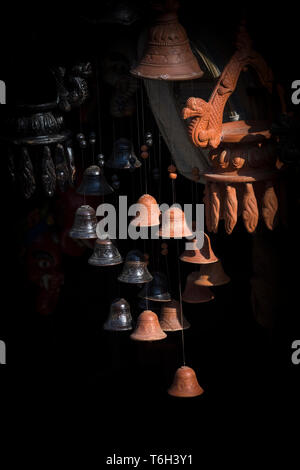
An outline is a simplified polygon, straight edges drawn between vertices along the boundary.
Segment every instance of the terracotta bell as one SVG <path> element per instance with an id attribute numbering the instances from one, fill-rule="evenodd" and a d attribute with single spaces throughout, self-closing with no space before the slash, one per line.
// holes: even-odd
<path id="1" fill-rule="evenodd" d="M 134 331 L 130 336 L 132 340 L 143 341 L 154 341 L 164 339 L 167 335 L 163 331 L 159 323 L 158 317 L 155 313 L 150 310 L 146 310 L 138 316 L 136 329 Z"/>
<path id="2" fill-rule="evenodd" d="M 199 272 L 193 272 L 188 275 L 186 283 L 185 289 L 182 295 L 182 301 L 189 303 L 203 303 L 208 302 L 214 299 L 214 295 L 208 287 L 203 287 L 195 284 L 195 280 L 199 278 Z"/>
<path id="3" fill-rule="evenodd" d="M 74 221 L 72 228 L 69 233 L 71 238 L 80 239 L 86 239 L 97 238 L 96 230 L 97 222 L 96 213 L 94 209 L 88 205 L 81 205 L 76 211 Z"/>
<path id="4" fill-rule="evenodd" d="M 125 138 L 121 138 L 114 142 L 112 154 L 106 164 L 107 167 L 117 169 L 133 169 L 137 168 L 141 166 L 141 162 L 137 158 L 134 152 L 133 145 L 131 141 Z"/>
<path id="5" fill-rule="evenodd" d="M 138 250 L 133 250 L 128 252 L 122 272 L 117 279 L 122 282 L 135 284 L 142 283 L 150 282 L 153 278 L 149 272 L 147 268 L 146 263 L 144 259 L 144 255 Z"/>
<path id="6" fill-rule="evenodd" d="M 197 240 L 196 238 L 190 242 L 195 246 L 192 250 L 185 250 L 180 256 L 180 260 L 185 262 L 197 264 L 207 264 L 214 263 L 218 261 L 218 259 L 215 255 L 211 247 L 209 236 L 204 232 L 204 244 L 200 250 L 197 245 Z"/>
<path id="7" fill-rule="evenodd" d="M 206 265 L 202 265 L 199 272 L 198 272 L 194 282 L 198 286 L 218 286 L 226 284 L 230 282 L 230 279 L 224 271 L 220 260 L 219 262 Z"/>
<path id="8" fill-rule="evenodd" d="M 137 203 L 141 205 L 141 209 L 135 217 L 131 220 L 130 224 L 136 226 L 145 227 L 158 226 L 160 223 L 160 211 L 159 207 L 155 198 L 148 194 L 144 194 L 138 199 Z"/>
<path id="9" fill-rule="evenodd" d="M 166 302 L 171 301 L 171 296 L 168 291 L 168 283 L 167 278 L 165 274 L 160 272 L 154 272 L 152 281 L 146 284 L 139 293 L 138 297 L 146 299 L 153 301 Z"/>
<path id="10" fill-rule="evenodd" d="M 131 312 L 130 311 L 130 307 L 127 301 L 123 298 L 119 298 L 114 300 L 111 304 L 110 308 L 110 312 L 108 318 L 102 327 L 106 330 L 113 331 L 123 331 L 130 330 L 133 328 Z"/>
<path id="11" fill-rule="evenodd" d="M 164 212 L 163 211 L 162 218 L 162 225 L 159 231 L 159 235 L 164 238 L 181 238 L 193 235 L 192 231 L 191 231 L 186 222 L 184 213 L 181 208 L 177 207 L 171 207 Z"/>
<path id="12" fill-rule="evenodd" d="M 81 183 L 77 191 L 78 194 L 86 195 L 91 196 L 97 196 L 110 194 L 114 192 L 113 188 L 109 185 L 105 177 L 101 168 L 96 165 L 92 165 L 85 170 L 83 174 L 83 178 Z"/>
<path id="13" fill-rule="evenodd" d="M 178 1 L 174 0 L 165 1 L 165 6 L 160 6 L 161 11 L 154 24 L 150 29 L 144 54 L 138 65 L 130 72 L 134 75 L 144 78 L 168 80 L 189 80 L 198 78 L 202 76 L 203 72 L 200 68 L 198 62 L 191 49 L 187 35 L 185 30 L 178 20 L 177 12 L 179 5 Z"/>
<path id="14" fill-rule="evenodd" d="M 97 239 L 94 246 L 94 251 L 92 255 L 88 261 L 89 264 L 95 266 L 108 266 L 115 265 L 119 264 L 123 262 L 123 260 L 115 244 L 110 239 L 106 239 L 102 240 L 101 239 Z"/>
<path id="15" fill-rule="evenodd" d="M 183 367 L 178 368 L 175 374 L 172 385 L 168 390 L 168 394 L 175 397 L 194 397 L 202 395 L 204 392 L 203 388 L 199 384 L 195 372 L 192 368 L 185 366 L 181 366 Z"/>
<path id="16" fill-rule="evenodd" d="M 161 328 L 165 331 L 177 331 L 191 327 L 189 323 L 182 314 L 182 321 L 181 318 L 180 304 L 177 300 L 173 300 L 162 306 L 160 316 L 160 322 Z"/>

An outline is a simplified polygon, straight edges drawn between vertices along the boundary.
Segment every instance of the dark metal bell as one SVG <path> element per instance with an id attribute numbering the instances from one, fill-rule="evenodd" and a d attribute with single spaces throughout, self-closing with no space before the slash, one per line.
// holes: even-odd
<path id="1" fill-rule="evenodd" d="M 119 275 L 118 280 L 122 282 L 136 284 L 150 282 L 153 278 L 149 272 L 146 265 L 143 254 L 138 250 L 132 250 L 127 254 L 124 266 L 121 274 Z"/>
<path id="2" fill-rule="evenodd" d="M 141 298 L 147 299 L 152 301 L 156 301 L 163 302 L 171 301 L 171 296 L 168 290 L 168 284 L 167 279 L 165 274 L 160 272 L 153 272 L 153 280 L 144 286 L 138 295 Z"/>
<path id="3" fill-rule="evenodd" d="M 73 226 L 69 233 L 71 238 L 80 239 L 86 239 L 97 238 L 96 229 L 97 224 L 97 220 L 95 210 L 91 207 L 87 205 L 83 205 L 78 208 L 75 215 Z"/>
<path id="4" fill-rule="evenodd" d="M 122 331 L 131 330 L 133 327 L 133 323 L 129 305 L 127 301 L 122 298 L 118 298 L 111 303 L 109 316 L 103 326 L 104 330 L 115 331 Z"/>
<path id="5" fill-rule="evenodd" d="M 77 188 L 77 193 L 80 194 L 94 196 L 106 195 L 114 192 L 113 188 L 109 185 L 100 167 L 96 165 L 92 165 L 85 170 L 83 175 L 83 179 L 78 189 Z"/>
<path id="6" fill-rule="evenodd" d="M 94 266 L 108 266 L 115 265 L 119 264 L 123 262 L 123 260 L 117 248 L 113 242 L 109 239 L 100 240 L 102 239 L 97 239 L 94 247 L 94 251 L 91 257 L 89 258 L 88 263 Z"/>
<path id="7" fill-rule="evenodd" d="M 109 168 L 122 169 L 133 169 L 137 168 L 141 166 L 141 162 L 137 158 L 134 152 L 133 145 L 131 141 L 125 138 L 119 138 L 114 144 L 112 153 L 109 159 L 106 164 Z"/>

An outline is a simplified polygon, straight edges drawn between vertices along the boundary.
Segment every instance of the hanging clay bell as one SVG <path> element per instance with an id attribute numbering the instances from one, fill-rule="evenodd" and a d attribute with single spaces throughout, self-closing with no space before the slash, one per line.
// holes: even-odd
<path id="1" fill-rule="evenodd" d="M 198 62 L 191 49 L 187 35 L 185 30 L 178 20 L 177 12 L 179 5 L 177 0 L 169 0 L 161 8 L 162 11 L 149 31 L 148 40 L 146 45 L 144 54 L 138 65 L 130 72 L 134 75 L 144 78 L 168 80 L 189 80 L 198 78 L 202 76 L 203 72 L 200 68 Z"/>
<path id="2" fill-rule="evenodd" d="M 171 296 L 168 291 L 168 284 L 167 279 L 164 273 L 158 272 L 154 272 L 152 281 L 151 281 L 144 286 L 138 295 L 141 299 L 142 298 L 154 301 L 162 302 L 166 302 L 171 301 Z"/>
<path id="3" fill-rule="evenodd" d="M 86 239 L 97 238 L 96 230 L 97 222 L 96 214 L 94 209 L 88 205 L 81 205 L 77 210 L 75 215 L 74 222 L 72 228 L 69 233 L 69 237 L 77 239 Z"/>
<path id="4" fill-rule="evenodd" d="M 159 207 L 155 198 L 148 194 L 144 194 L 138 199 L 137 203 L 141 205 L 141 209 L 135 217 L 130 222 L 133 226 L 146 227 L 154 226 L 158 226 L 160 222 L 159 218 L 160 216 L 160 211 Z"/>
<path id="5" fill-rule="evenodd" d="M 106 167 L 117 169 L 132 169 L 137 168 L 141 166 L 141 162 L 137 158 L 134 152 L 133 145 L 131 141 L 125 138 L 119 138 L 114 144 L 112 153 L 109 159 L 106 163 Z"/>
<path id="6" fill-rule="evenodd" d="M 119 275 L 118 280 L 122 282 L 135 284 L 142 283 L 150 282 L 153 278 L 149 272 L 146 265 L 143 254 L 138 250 L 132 250 L 127 254 L 124 266 L 121 274 Z"/>
<path id="7" fill-rule="evenodd" d="M 130 311 L 130 307 L 127 301 L 122 298 L 118 298 L 113 301 L 110 307 L 110 312 L 107 321 L 104 323 L 103 328 L 110 331 L 123 331 L 130 330 L 133 328 L 131 312 Z"/>
<path id="8" fill-rule="evenodd" d="M 185 366 L 181 366 L 183 367 L 178 368 L 175 374 L 172 385 L 168 390 L 168 394 L 175 397 L 194 397 L 202 395 L 204 392 L 203 388 L 199 384 L 195 372 L 192 368 Z"/>
<path id="9" fill-rule="evenodd" d="M 171 207 L 164 212 L 163 211 L 162 218 L 162 225 L 159 231 L 159 236 L 166 238 L 180 238 L 187 237 L 193 235 L 192 231 L 191 231 L 186 222 L 184 213 L 181 208 L 177 207 Z"/>
<path id="10" fill-rule="evenodd" d="M 199 272 L 193 272 L 188 275 L 186 283 L 185 289 L 182 295 L 182 300 L 187 303 L 192 303 L 192 304 L 209 302 L 214 299 L 214 295 L 208 287 L 203 287 L 195 284 L 195 280 L 199 278 Z"/>
<path id="11" fill-rule="evenodd" d="M 197 274 L 197 276 L 194 281 L 195 285 L 200 286 L 218 286 L 226 284 L 230 282 L 230 278 L 224 271 L 220 260 L 219 262 L 200 266 L 200 270 Z"/>
<path id="12" fill-rule="evenodd" d="M 171 301 L 162 306 L 160 315 L 160 319 L 159 319 L 161 327 L 164 331 L 177 331 L 191 327 L 189 323 L 182 314 L 182 320 L 181 318 L 180 303 L 175 300 L 171 300 Z"/>
<path id="13" fill-rule="evenodd" d="M 163 331 L 160 326 L 159 322 L 158 317 L 155 313 L 150 310 L 146 310 L 140 314 L 137 320 L 137 324 L 136 328 L 132 334 L 130 335 L 131 339 L 139 341 L 154 341 L 164 339 L 167 335 Z"/>
<path id="14" fill-rule="evenodd" d="M 95 266 L 110 266 L 119 264 L 123 262 L 123 260 L 115 244 L 110 239 L 106 239 L 102 240 L 101 239 L 97 239 L 94 246 L 94 251 L 92 255 L 88 261 L 89 264 Z"/>
<path id="15" fill-rule="evenodd" d="M 83 175 L 83 179 L 77 191 L 78 194 L 93 196 L 97 196 L 110 194 L 114 192 L 113 188 L 109 185 L 103 173 L 103 171 L 100 167 L 96 165 L 92 165 L 85 170 Z"/>
<path id="16" fill-rule="evenodd" d="M 186 250 L 180 255 L 179 259 L 185 262 L 199 264 L 207 264 L 214 263 L 218 261 L 218 259 L 215 255 L 211 247 L 210 239 L 206 233 L 204 233 L 204 242 L 202 248 L 199 249 L 197 245 L 197 239 L 192 240 L 190 243 L 194 245 L 193 250 Z"/>

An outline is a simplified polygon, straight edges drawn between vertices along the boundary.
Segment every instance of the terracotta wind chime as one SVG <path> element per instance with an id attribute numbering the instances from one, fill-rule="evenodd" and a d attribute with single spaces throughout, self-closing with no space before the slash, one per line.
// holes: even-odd
<path id="1" fill-rule="evenodd" d="M 244 69 L 250 65 L 257 71 L 260 80 L 269 92 L 272 92 L 273 77 L 272 72 L 260 54 L 253 50 L 251 41 L 243 24 L 239 31 L 237 39 L 237 50 L 224 69 L 208 102 L 200 98 L 191 97 L 187 101 L 186 106 L 183 110 L 183 119 L 191 119 L 188 126 L 190 136 L 194 144 L 198 147 L 210 149 L 210 158 L 212 166 L 212 170 L 204 174 L 206 182 L 204 203 L 205 201 L 206 223 L 208 231 L 217 232 L 220 219 L 224 219 L 226 233 L 230 234 L 236 225 L 238 216 L 242 215 L 245 227 L 249 233 L 255 231 L 260 215 L 270 230 L 275 227 L 278 204 L 275 187 L 277 177 L 275 143 L 272 138 L 270 130 L 270 123 L 261 121 L 247 121 L 239 120 L 222 124 L 224 108 L 228 99 L 235 90 L 239 76 Z"/>

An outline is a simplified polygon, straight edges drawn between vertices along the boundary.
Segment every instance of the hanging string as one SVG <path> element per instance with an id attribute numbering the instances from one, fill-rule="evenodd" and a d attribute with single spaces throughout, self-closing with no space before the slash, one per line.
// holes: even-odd
<path id="1" fill-rule="evenodd" d="M 142 121 L 142 125 L 143 139 L 145 136 L 145 131 L 144 112 L 144 100 L 143 83 L 141 86 L 141 105 Z M 149 159 L 149 156 L 148 159 L 147 158 L 144 165 L 144 169 L 145 187 L 145 194 L 149 193 L 148 192 L 147 175 L 147 166 L 150 164 L 146 161 Z M 148 151 L 149 153 L 149 148 Z"/>
<path id="2" fill-rule="evenodd" d="M 181 335 L 182 351 L 183 366 L 185 366 L 186 362 L 185 361 L 185 346 L 183 317 L 182 298 L 181 274 L 180 267 L 180 262 L 179 258 L 180 254 L 179 249 L 179 239 L 176 240 L 177 262 L 178 286 L 179 293 L 180 315 L 181 327 L 182 327 L 181 331 Z M 172 181 L 172 186 L 173 204 L 175 203 L 176 199 L 175 185 L 175 181 L 173 179 Z"/>
<path id="3" fill-rule="evenodd" d="M 139 151 L 140 151 L 141 146 L 140 131 L 140 127 L 139 129 L 140 123 L 140 119 L 139 102 L 138 95 L 138 91 L 137 89 L 135 94 L 136 96 L 136 113 L 137 121 L 136 125 L 137 129 L 137 136 Z M 140 192 L 142 195 L 142 173 L 143 172 L 139 171 L 140 181 Z"/>
<path id="4" fill-rule="evenodd" d="M 80 143 L 79 143 L 81 151 L 81 158 L 82 168 L 82 172 L 84 172 L 85 168 L 85 161 L 84 150 Z M 82 108 L 80 105 L 79 112 L 79 121 L 80 133 L 82 133 Z M 83 200 L 85 206 L 86 204 L 86 200 L 85 187 L 84 185 L 83 196 Z M 84 139 L 85 141 L 85 136 Z"/>
<path id="5" fill-rule="evenodd" d="M 96 64 L 96 93 L 97 105 L 98 123 L 99 143 L 99 152 L 101 155 L 102 151 L 102 133 L 101 128 L 102 130 L 101 120 L 101 116 L 100 97 L 100 89 L 99 82 L 100 84 L 99 75 L 99 67 L 98 60 L 97 56 L 95 60 Z"/>
<path id="6" fill-rule="evenodd" d="M 177 258 L 178 278 L 179 297 L 180 311 L 180 319 L 182 328 L 181 331 L 182 351 L 183 366 L 187 365 L 186 364 L 185 357 L 185 345 L 184 330 L 183 326 L 184 326 L 183 322 L 183 318 L 182 297 L 181 276 L 180 265 L 179 255 L 180 257 L 179 249 L 179 241 L 177 238 L 176 242 L 177 250 Z"/>

